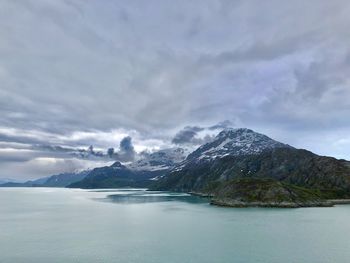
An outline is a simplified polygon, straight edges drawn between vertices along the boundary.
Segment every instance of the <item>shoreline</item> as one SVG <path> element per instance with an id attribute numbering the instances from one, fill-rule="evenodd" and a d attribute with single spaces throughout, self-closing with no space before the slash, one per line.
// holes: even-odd
<path id="1" fill-rule="evenodd" d="M 332 203 L 334 204 L 332 205 L 341 205 L 350 204 L 350 199 L 329 199 L 328 201 Z"/>
<path id="2" fill-rule="evenodd" d="M 315 201 L 297 202 L 258 202 L 260 201 L 253 202 L 249 202 L 231 199 L 225 199 L 217 198 L 213 195 L 204 193 L 196 192 L 188 192 L 188 194 L 205 198 L 209 198 L 210 205 L 225 207 L 240 208 L 256 207 L 269 208 L 295 208 L 318 207 L 332 207 L 336 205 L 345 205 L 350 204 L 350 199 L 332 199 Z"/>
<path id="3" fill-rule="evenodd" d="M 210 202 L 211 205 L 222 206 L 222 207 L 243 208 L 253 207 L 270 208 L 290 208 L 323 207 L 333 207 L 335 203 L 327 201 L 313 201 L 300 203 L 294 202 L 247 202 L 235 200 L 221 199 L 212 199 Z"/>

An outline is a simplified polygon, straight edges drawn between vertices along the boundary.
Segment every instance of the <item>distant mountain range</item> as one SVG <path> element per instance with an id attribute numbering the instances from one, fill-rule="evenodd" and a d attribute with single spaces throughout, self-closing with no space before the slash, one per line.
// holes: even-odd
<path id="1" fill-rule="evenodd" d="M 12 183 L 17 183 L 20 181 L 9 178 L 0 178 L 0 186 L 2 184 L 14 182 Z"/>
<path id="2" fill-rule="evenodd" d="M 200 147 L 186 157 L 186 151 L 181 148 L 173 148 L 142 154 L 142 158 L 130 163 L 124 163 L 116 162 L 112 165 L 78 173 L 66 173 L 23 183 L 7 182 L 1 186 L 37 186 L 83 188 L 145 187 L 153 190 L 187 192 L 198 195 L 210 197 L 213 204 L 238 207 L 246 206 L 296 207 L 307 206 L 328 206 L 333 204 L 329 199 L 350 199 L 350 162 L 329 157 L 319 156 L 306 150 L 293 148 L 293 147 L 274 140 L 264 135 L 245 128 L 238 129 L 226 129 L 219 133 L 214 139 Z"/>
<path id="3" fill-rule="evenodd" d="M 119 162 L 115 162 L 113 165 L 94 169 L 81 181 L 69 185 L 66 187 L 75 188 L 106 188 L 129 187 L 138 187 L 147 188 L 155 181 L 162 176 L 166 175 L 171 169 L 186 158 L 185 150 L 181 148 L 172 148 L 168 149 L 162 150 L 152 153 L 144 153 L 141 159 L 131 163 L 124 165 Z"/>
<path id="4" fill-rule="evenodd" d="M 150 153 L 144 152 L 141 158 L 132 163 L 122 164 L 118 161 L 110 166 L 101 167 L 90 170 L 70 173 L 63 173 L 21 183 L 9 180 L 0 184 L 0 187 L 60 187 L 83 188 L 105 188 L 128 187 L 148 187 L 155 180 L 159 177 L 164 175 L 172 169 L 177 164 L 186 158 L 186 151 L 181 148 L 169 148 Z"/>
<path id="5" fill-rule="evenodd" d="M 85 178 L 80 181 L 70 184 L 66 187 L 71 188 L 82 188 L 86 189 L 105 188 L 113 188 L 128 187 L 145 188 L 149 186 L 154 179 L 166 172 L 163 169 L 159 170 L 134 170 L 127 167 L 123 165 L 119 162 L 115 162 L 113 165 L 104 167 L 96 168 L 91 171 Z"/>
<path id="6" fill-rule="evenodd" d="M 4 183 L 0 184 L 0 187 L 65 187 L 68 185 L 81 180 L 91 171 L 89 170 L 85 170 L 80 172 L 67 173 L 63 173 L 46 177 L 40 178 L 35 180 L 31 180 L 24 182 L 17 182 L 11 181 Z"/>

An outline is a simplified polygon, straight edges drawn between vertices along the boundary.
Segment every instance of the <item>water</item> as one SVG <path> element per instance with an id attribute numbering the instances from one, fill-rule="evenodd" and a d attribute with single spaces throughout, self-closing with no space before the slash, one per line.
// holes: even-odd
<path id="1" fill-rule="evenodd" d="M 179 194 L 146 192 L 141 190 L 116 190 L 96 191 L 44 188 L 1 188 L 0 193 L 0 263 L 15 262 L 110 262 L 175 263 L 257 262 L 275 263 L 286 262 L 329 262 L 336 263 L 349 262 L 350 254 L 350 206 L 346 205 L 329 208 L 304 208 L 296 209 L 222 208 L 208 205 L 205 199 Z"/>

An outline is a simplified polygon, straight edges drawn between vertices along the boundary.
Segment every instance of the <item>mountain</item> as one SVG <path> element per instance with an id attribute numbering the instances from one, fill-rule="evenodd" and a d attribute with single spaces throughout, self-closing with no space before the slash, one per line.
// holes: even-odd
<path id="1" fill-rule="evenodd" d="M 27 181 L 22 183 L 16 182 L 9 182 L 1 184 L 0 183 L 0 187 L 64 187 L 72 183 L 82 180 L 90 171 L 88 170 L 84 170 L 84 171 L 69 173 L 63 173 L 46 177 L 41 178 L 34 180 Z"/>
<path id="2" fill-rule="evenodd" d="M 247 206 L 276 207 L 295 208 L 299 207 L 322 206 L 331 206 L 331 202 L 323 200 L 321 196 L 317 192 L 291 184 L 271 179 L 272 178 L 236 178 L 216 188 L 215 192 L 216 194 L 211 201 L 212 204 L 223 206 L 243 207 Z"/>
<path id="3" fill-rule="evenodd" d="M 57 175 L 49 176 L 45 182 L 43 182 L 42 186 L 49 187 L 66 187 L 66 186 L 76 182 L 80 181 L 86 177 L 89 174 L 90 170 L 86 170 L 82 171 L 73 173 L 62 173 Z"/>
<path id="4" fill-rule="evenodd" d="M 170 148 L 151 153 L 143 153 L 142 158 L 132 163 L 124 165 L 119 162 L 116 162 L 112 165 L 93 169 L 83 180 L 67 185 L 71 188 L 106 188 L 129 187 L 147 187 L 153 183 L 153 181 L 163 176 L 178 163 L 185 159 L 185 151 L 180 148 Z"/>
<path id="5" fill-rule="evenodd" d="M 233 156 L 248 155 L 259 154 L 267 150 L 277 148 L 291 148 L 291 146 L 278 142 L 264 135 L 245 128 L 234 129 L 226 129 L 219 133 L 214 140 L 208 143 L 203 145 L 196 150 L 188 156 L 187 161 L 194 161 L 198 162 L 212 160 L 216 158 L 221 158 L 225 156 Z"/>
<path id="6" fill-rule="evenodd" d="M 73 188 L 93 189 L 98 188 L 108 188 L 131 187 L 139 187 L 143 188 L 147 187 L 151 184 L 154 179 L 164 174 L 166 170 L 162 169 L 158 170 L 135 170 L 131 169 L 124 165 L 119 162 L 115 162 L 113 165 L 109 166 L 96 168 L 91 171 L 85 178 L 80 181 L 71 184 L 66 187 Z"/>
<path id="7" fill-rule="evenodd" d="M 172 168 L 177 164 L 185 160 L 186 156 L 186 151 L 182 148 L 167 148 L 169 149 L 164 149 L 151 153 L 145 152 L 141 154 L 142 158 L 128 165 L 129 168 L 133 170 L 142 170 L 146 171 L 159 170 L 166 170 Z"/>
<path id="8" fill-rule="evenodd" d="M 1 184 L 10 183 L 20 183 L 18 180 L 9 178 L 0 178 L 0 186 Z"/>
<path id="9" fill-rule="evenodd" d="M 293 207 L 322 205 L 327 204 L 326 199 L 350 198 L 350 162 L 329 157 L 320 156 L 308 151 L 294 148 L 248 129 L 228 129 L 219 133 L 214 140 L 200 147 L 186 158 L 183 162 L 153 184 L 151 189 L 190 192 L 201 195 L 212 196 L 212 203 L 233 206 L 251 205 Z"/>
<path id="10" fill-rule="evenodd" d="M 7 181 L 2 184 L 0 182 L 0 187 L 61 187 L 96 188 L 132 187 L 147 187 L 156 179 L 166 173 L 177 164 L 183 161 L 186 157 L 186 151 L 181 148 L 168 148 L 151 153 L 145 152 L 141 154 L 141 158 L 131 163 L 123 165 L 119 162 L 116 162 L 112 165 L 79 172 L 69 173 L 63 173 L 33 180 L 22 183 L 10 181 Z"/>
<path id="11" fill-rule="evenodd" d="M 43 185 L 49 177 L 44 177 L 35 180 L 31 180 L 24 182 L 19 182 L 11 181 L 4 183 L 0 184 L 0 187 L 39 187 Z"/>

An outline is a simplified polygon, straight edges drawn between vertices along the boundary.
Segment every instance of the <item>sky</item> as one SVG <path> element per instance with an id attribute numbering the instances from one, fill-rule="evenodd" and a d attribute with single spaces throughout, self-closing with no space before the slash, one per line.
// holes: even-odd
<path id="1" fill-rule="evenodd" d="M 142 152 L 172 147 L 197 146 L 225 127 L 246 127 L 298 148 L 305 148 L 319 154 L 350 160 L 350 2 L 346 0 L 299 0 L 291 1 L 269 0 L 182 0 L 176 1 L 166 0 L 130 1 L 106 0 L 93 1 L 81 0 L 0 0 L 0 178 L 32 179 L 60 172 L 66 172 L 104 165 L 112 160 L 104 153 L 113 146 L 117 155 L 127 160 Z"/>

